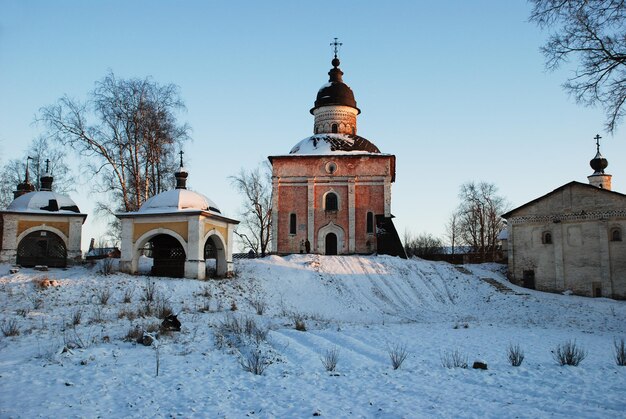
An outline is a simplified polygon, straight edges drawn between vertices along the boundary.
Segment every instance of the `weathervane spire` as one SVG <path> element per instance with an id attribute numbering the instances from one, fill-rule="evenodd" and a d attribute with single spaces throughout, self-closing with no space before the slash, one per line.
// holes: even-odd
<path id="1" fill-rule="evenodd" d="M 185 166 L 183 164 L 183 157 L 184 151 L 181 149 L 179 153 L 180 157 L 180 167 L 181 167 Z"/>

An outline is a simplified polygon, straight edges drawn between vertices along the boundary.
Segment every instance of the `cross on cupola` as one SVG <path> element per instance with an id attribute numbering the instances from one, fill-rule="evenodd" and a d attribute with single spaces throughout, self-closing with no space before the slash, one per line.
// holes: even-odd
<path id="1" fill-rule="evenodd" d="M 179 169 L 175 172 L 176 185 L 176 189 L 186 189 L 186 180 L 188 176 L 188 173 L 184 167 L 183 162 L 183 156 L 184 152 L 182 150 L 178 153 L 180 156 L 180 165 Z"/>
<path id="2" fill-rule="evenodd" d="M 332 47 L 333 47 L 334 54 L 334 58 L 338 58 L 338 52 L 340 48 L 343 44 L 339 42 L 338 43 L 338 38 L 335 37 L 333 42 L 329 45 Z"/>
<path id="3" fill-rule="evenodd" d="M 600 149 L 600 139 L 602 138 L 598 133 L 594 138 L 596 141 L 596 145 L 597 151 L 595 156 L 589 163 L 594 172 L 592 175 L 588 176 L 589 181 L 591 185 L 604 189 L 611 190 L 611 175 L 605 173 L 605 170 L 608 166 L 608 160 L 601 154 Z"/>
<path id="4" fill-rule="evenodd" d="M 40 185 L 41 185 L 40 189 L 43 191 L 51 191 L 52 189 L 53 178 L 50 173 L 49 168 L 50 159 L 46 159 L 45 161 L 46 165 L 45 171 L 43 175 L 41 176 L 40 181 Z"/>

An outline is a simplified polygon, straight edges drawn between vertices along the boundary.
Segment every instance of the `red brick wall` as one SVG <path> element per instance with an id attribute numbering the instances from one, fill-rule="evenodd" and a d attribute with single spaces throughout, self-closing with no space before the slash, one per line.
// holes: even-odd
<path id="1" fill-rule="evenodd" d="M 311 244 L 311 251 L 316 252 L 318 230 L 332 221 L 344 230 L 344 248 L 338 250 L 343 253 L 348 253 L 350 239 L 348 197 L 348 186 L 332 184 L 334 182 L 345 182 L 346 178 L 352 178 L 355 182 L 355 253 L 373 252 L 376 248 L 376 235 L 368 235 L 366 231 L 366 215 L 369 210 L 375 214 L 384 214 L 384 185 L 363 185 L 358 182 L 367 182 L 369 176 L 383 176 L 391 181 L 395 158 L 387 154 L 375 157 L 365 156 L 333 155 L 309 157 L 295 156 L 272 157 L 273 175 L 279 179 L 278 196 L 278 235 L 275 239 L 279 253 L 299 253 L 302 241 L 308 239 L 308 216 L 307 212 L 308 188 L 304 185 L 308 179 L 315 179 L 314 200 L 314 221 L 315 225 L 314 240 Z M 324 194 L 332 189 L 339 196 L 339 212 L 329 212 L 324 210 Z M 297 235 L 289 235 L 289 218 L 291 213 L 297 213 Z M 333 161 L 337 166 L 337 171 L 330 176 L 326 171 L 326 163 Z M 286 186 L 291 182 L 296 182 L 303 186 Z M 371 246 L 366 245 L 369 239 Z"/>
<path id="2" fill-rule="evenodd" d="M 375 223 L 375 215 L 380 214 L 384 214 L 384 186 L 366 185 L 364 186 L 356 186 L 355 195 L 355 221 L 356 219 L 355 230 L 356 241 L 355 245 L 357 253 L 363 253 L 374 252 L 376 248 Z M 366 226 L 367 214 L 368 210 L 374 213 L 374 234 L 371 235 L 367 234 Z M 371 242 L 369 247 L 366 245 L 368 240 Z"/>
<path id="3" fill-rule="evenodd" d="M 278 240 L 278 251 L 281 253 L 300 253 L 300 242 L 307 239 L 307 186 L 285 186 L 279 188 Z M 296 235 L 289 234 L 290 218 L 290 213 L 295 213 L 297 217 L 296 231 Z"/>

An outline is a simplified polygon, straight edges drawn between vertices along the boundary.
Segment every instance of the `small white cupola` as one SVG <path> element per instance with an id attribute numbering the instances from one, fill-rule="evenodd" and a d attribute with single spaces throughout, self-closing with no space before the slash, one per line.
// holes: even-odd
<path id="1" fill-rule="evenodd" d="M 597 152 L 594 158 L 590 161 L 590 165 L 594 172 L 592 175 L 588 176 L 589 184 L 597 187 L 602 189 L 611 190 L 611 181 L 612 175 L 605 173 L 605 170 L 608 166 L 608 160 L 601 155 L 600 150 L 600 146 L 599 141 L 602 137 L 597 134 L 594 138 L 596 140 Z"/>

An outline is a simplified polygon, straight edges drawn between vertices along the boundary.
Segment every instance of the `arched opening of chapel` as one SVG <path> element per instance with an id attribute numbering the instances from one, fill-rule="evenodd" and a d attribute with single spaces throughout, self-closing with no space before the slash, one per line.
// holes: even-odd
<path id="1" fill-rule="evenodd" d="M 39 265 L 45 265 L 49 267 L 66 267 L 67 263 L 67 249 L 63 239 L 53 232 L 44 230 L 37 230 L 26 235 L 18 244 L 16 264 L 26 267 L 31 267 Z"/>

